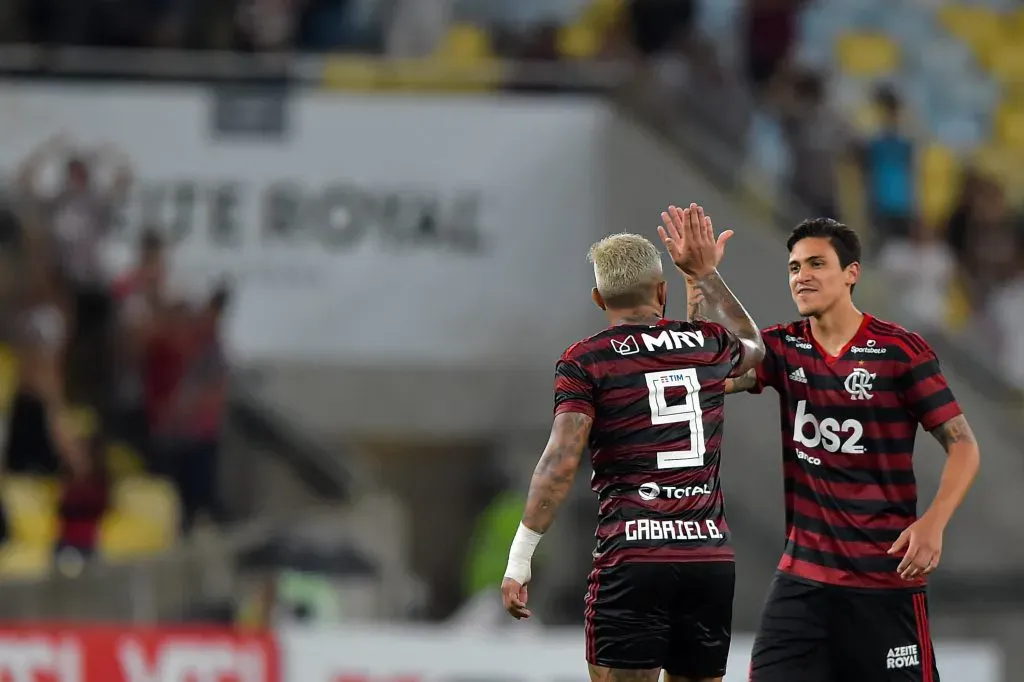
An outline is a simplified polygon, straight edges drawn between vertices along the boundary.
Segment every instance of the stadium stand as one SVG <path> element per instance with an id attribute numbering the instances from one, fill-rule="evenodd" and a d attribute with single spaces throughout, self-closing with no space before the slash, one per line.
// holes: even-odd
<path id="1" fill-rule="evenodd" d="M 172 486 L 160 477 L 145 474 L 140 455 L 125 443 L 114 442 L 107 451 L 107 464 L 113 475 L 112 505 L 101 525 L 99 552 L 107 560 L 124 560 L 153 555 L 168 550 L 177 541 L 179 522 L 178 499 Z M 6 475 L 0 484 L 0 496 L 5 506 L 11 537 L 0 549 L 0 579 L 40 577 L 51 570 L 54 544 L 57 538 L 60 482 L 54 477 L 26 475 Z M 3 407 L 2 419 L 6 422 L 6 411 L 12 399 L 18 373 L 17 362 L 10 347 L 0 346 L 0 403 Z M 67 410 L 63 417 L 80 438 L 89 438 L 95 431 L 98 422 L 95 412 L 86 406 Z"/>

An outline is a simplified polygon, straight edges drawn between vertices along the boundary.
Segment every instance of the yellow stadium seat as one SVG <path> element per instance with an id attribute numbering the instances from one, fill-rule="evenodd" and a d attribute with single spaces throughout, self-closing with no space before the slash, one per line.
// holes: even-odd
<path id="1" fill-rule="evenodd" d="M 377 61 L 369 59 L 344 55 L 332 55 L 325 58 L 322 77 L 322 84 L 328 90 L 371 91 L 377 89 L 380 79 L 380 67 Z"/>
<path id="2" fill-rule="evenodd" d="M 112 511 L 104 518 L 100 530 L 100 552 L 107 559 L 120 560 L 147 556 L 159 553 L 172 547 L 173 540 L 167 533 L 165 528 L 145 518 L 134 516 L 116 511 Z"/>
<path id="3" fill-rule="evenodd" d="M 1005 23 L 1012 37 L 1018 40 L 1024 35 L 1024 8 L 1012 12 Z"/>
<path id="4" fill-rule="evenodd" d="M 490 40 L 487 32 L 471 24 L 455 24 L 449 29 L 437 51 L 437 56 L 453 61 L 479 61 L 493 57 Z"/>
<path id="5" fill-rule="evenodd" d="M 84 439 L 89 438 L 95 434 L 98 426 L 98 418 L 96 412 L 92 408 L 86 407 L 74 407 L 68 409 L 61 415 L 61 419 L 71 430 L 74 435 Z"/>
<path id="6" fill-rule="evenodd" d="M 383 71 L 379 85 L 383 89 L 407 91 L 458 92 L 490 90 L 500 84 L 504 72 L 502 64 L 498 60 L 487 58 L 476 61 L 455 61 L 442 56 L 436 56 L 425 59 L 390 62 Z"/>
<path id="7" fill-rule="evenodd" d="M 989 45 L 1000 43 L 1006 36 L 1006 17 L 990 8 L 979 5 L 966 6 L 954 3 L 948 3 L 940 10 L 939 17 L 942 24 L 949 33 L 959 38 L 976 50 L 980 50 Z"/>
<path id="8" fill-rule="evenodd" d="M 996 112 L 996 130 L 997 140 L 1006 146 L 1016 149 L 1024 149 L 1024 108 L 1011 106 L 1004 106 Z"/>
<path id="9" fill-rule="evenodd" d="M 975 150 L 972 160 L 974 166 L 983 174 L 995 178 L 1002 178 L 1014 173 L 1014 166 L 1020 162 L 1020 153 L 1003 146 L 987 146 Z"/>
<path id="10" fill-rule="evenodd" d="M 52 567 L 52 547 L 31 545 L 15 542 L 10 542 L 0 547 L 0 579 L 24 579 L 39 578 L 48 575 Z"/>
<path id="11" fill-rule="evenodd" d="M 558 32 L 557 43 L 558 50 L 561 55 L 574 59 L 588 59 L 594 57 L 600 52 L 602 45 L 601 34 L 592 27 L 584 24 L 575 24 L 561 27 Z"/>
<path id="12" fill-rule="evenodd" d="M 946 316 L 946 322 L 948 327 L 953 330 L 961 330 L 965 328 L 971 317 L 973 307 L 964 284 L 958 278 L 954 280 L 947 295 Z"/>
<path id="13" fill-rule="evenodd" d="M 940 145 L 933 144 L 926 148 L 919 159 L 918 176 L 918 191 L 920 199 L 922 218 L 927 226 L 934 228 L 945 222 L 953 208 L 959 189 L 961 167 L 958 159 L 950 150 Z"/>
<path id="14" fill-rule="evenodd" d="M 975 152 L 973 162 L 976 168 L 985 175 L 998 181 L 1003 187 L 1006 192 L 1006 198 L 1012 205 L 1024 200 L 1024 148 L 1004 145 L 996 145 L 981 148 Z"/>
<path id="15" fill-rule="evenodd" d="M 391 61 L 382 66 L 378 84 L 380 88 L 401 90 L 455 92 L 491 90 L 502 80 L 503 68 L 492 52 L 489 34 L 472 24 L 454 24 L 449 30 L 434 53 L 429 58 Z"/>
<path id="16" fill-rule="evenodd" d="M 115 482 L 113 492 L 112 510 L 131 516 L 145 519 L 161 527 L 165 527 L 172 535 L 178 526 L 179 512 L 179 505 L 176 492 L 170 483 L 160 478 L 147 476 L 134 476 Z"/>
<path id="17" fill-rule="evenodd" d="M 1005 106 L 1011 106 L 1024 108 L 1024 81 L 1015 83 L 1005 83 L 1002 87 L 1002 104 Z"/>
<path id="18" fill-rule="evenodd" d="M 594 0 L 583 12 L 582 23 L 589 26 L 599 32 L 604 32 L 623 19 L 625 8 L 625 0 Z"/>
<path id="19" fill-rule="evenodd" d="M 7 476 L 2 483 L 2 495 L 14 540 L 25 545 L 51 547 L 56 535 L 57 527 L 57 501 L 59 492 L 57 482 L 48 478 L 29 476 Z"/>
<path id="20" fill-rule="evenodd" d="M 866 34 L 852 33 L 841 36 L 836 45 L 836 55 L 840 69 L 846 75 L 859 78 L 870 78 L 886 76 L 892 73 L 899 67 L 901 54 L 898 44 L 886 36 L 879 34 Z"/>
<path id="21" fill-rule="evenodd" d="M 145 464 L 141 456 L 127 444 L 120 442 L 114 442 L 107 448 L 106 461 L 108 472 L 112 478 L 119 479 L 129 476 L 140 475 L 145 472 Z"/>
<path id="22" fill-rule="evenodd" d="M 998 44 L 993 47 L 988 60 L 989 69 L 994 78 L 1004 84 L 1018 84 L 1024 82 L 1024 42 Z"/>
<path id="23" fill-rule="evenodd" d="M 16 390 L 18 378 L 18 365 L 16 357 L 12 349 L 7 346 L 0 346 L 0 410 L 5 411 L 9 408 Z"/>

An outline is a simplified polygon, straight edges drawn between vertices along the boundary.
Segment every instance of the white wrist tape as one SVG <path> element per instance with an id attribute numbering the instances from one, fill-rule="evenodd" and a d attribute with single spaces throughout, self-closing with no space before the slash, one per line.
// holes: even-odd
<path id="1" fill-rule="evenodd" d="M 508 562 L 504 576 L 513 580 L 522 585 L 526 584 L 531 578 L 531 565 L 532 557 L 541 538 L 542 534 L 532 530 L 520 523 L 518 529 L 511 545 Z"/>

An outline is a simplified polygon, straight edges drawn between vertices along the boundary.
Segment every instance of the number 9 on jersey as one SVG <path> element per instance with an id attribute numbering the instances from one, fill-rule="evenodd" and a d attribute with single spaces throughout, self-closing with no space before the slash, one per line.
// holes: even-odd
<path id="1" fill-rule="evenodd" d="M 696 369 L 688 368 L 645 373 L 645 377 L 648 389 L 652 425 L 656 426 L 686 423 L 689 430 L 691 446 L 689 450 L 682 450 L 657 453 L 658 469 L 694 468 L 703 466 L 705 452 L 704 427 L 700 402 L 700 384 Z M 684 387 L 686 393 L 684 401 L 669 406 L 666 397 L 666 388 Z"/>

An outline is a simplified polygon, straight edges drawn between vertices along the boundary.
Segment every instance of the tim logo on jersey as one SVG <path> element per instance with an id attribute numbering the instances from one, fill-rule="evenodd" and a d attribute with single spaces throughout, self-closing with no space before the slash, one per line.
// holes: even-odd
<path id="1" fill-rule="evenodd" d="M 656 336 L 645 333 L 639 334 L 645 348 L 649 353 L 658 350 L 679 350 L 687 348 L 698 348 L 704 346 L 705 340 L 703 332 L 699 331 L 689 331 L 663 330 Z M 635 336 L 631 334 L 622 340 L 610 339 L 612 348 L 619 354 L 625 356 L 641 353 L 641 347 Z"/>

